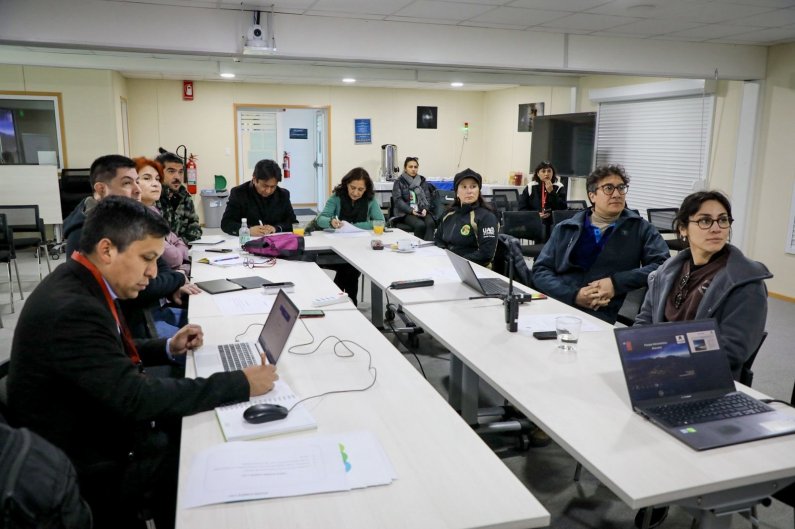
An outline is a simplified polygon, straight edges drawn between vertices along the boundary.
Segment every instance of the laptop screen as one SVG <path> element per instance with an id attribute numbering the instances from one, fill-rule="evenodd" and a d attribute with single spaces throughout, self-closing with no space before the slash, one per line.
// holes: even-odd
<path id="1" fill-rule="evenodd" d="M 460 256 L 449 250 L 446 250 L 448 257 L 450 260 L 459 277 L 465 284 L 475 289 L 479 292 L 483 293 L 483 289 L 477 277 L 468 260 Z"/>
<path id="2" fill-rule="evenodd" d="M 620 328 L 614 330 L 631 401 L 634 407 L 646 401 L 692 395 L 702 392 L 721 391 L 729 392 L 735 389 L 726 355 L 720 348 L 715 320 L 697 320 Z"/>
<path id="3" fill-rule="evenodd" d="M 267 356 L 269 363 L 275 365 L 282 352 L 292 330 L 298 318 L 299 310 L 284 292 L 283 290 L 279 290 L 273 305 L 259 337 L 259 342 L 260 346 Z"/>

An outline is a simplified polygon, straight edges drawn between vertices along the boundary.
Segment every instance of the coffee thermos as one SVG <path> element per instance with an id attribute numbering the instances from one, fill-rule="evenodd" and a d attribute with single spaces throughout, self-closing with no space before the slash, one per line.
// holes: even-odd
<path id="1" fill-rule="evenodd" d="M 397 146 L 393 144 L 385 144 L 381 146 L 381 165 L 379 171 L 382 180 L 392 181 L 398 178 L 401 172 L 397 151 Z"/>

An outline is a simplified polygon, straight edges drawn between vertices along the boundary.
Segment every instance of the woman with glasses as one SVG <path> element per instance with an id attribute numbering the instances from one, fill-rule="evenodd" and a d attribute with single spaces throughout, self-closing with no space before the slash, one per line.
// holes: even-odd
<path id="1" fill-rule="evenodd" d="M 433 240 L 434 230 L 436 226 L 439 201 L 435 186 L 426 181 L 425 177 L 418 173 L 418 157 L 407 157 L 404 162 L 404 170 L 400 177 L 395 181 L 392 192 L 393 206 L 392 214 L 396 217 L 396 221 L 409 225 L 413 231 L 415 236 L 427 241 Z"/>
<path id="2" fill-rule="evenodd" d="M 684 199 L 674 220 L 674 226 L 680 239 L 690 246 L 669 260 L 648 278 L 648 292 L 635 324 L 642 324 L 710 318 L 716 319 L 719 328 L 721 348 L 727 353 L 734 378 L 739 379 L 743 365 L 760 344 L 765 326 L 767 310 L 767 291 L 764 280 L 773 276 L 764 265 L 745 257 L 739 249 L 729 244 L 732 223 L 731 206 L 727 197 L 718 191 L 704 191 L 691 194 Z"/>
<path id="3" fill-rule="evenodd" d="M 518 207 L 520 211 L 538 211 L 545 224 L 551 226 L 551 210 L 567 210 L 566 195 L 566 190 L 557 175 L 554 167 L 549 161 L 542 161 L 536 167 L 531 181 L 519 197 Z"/>

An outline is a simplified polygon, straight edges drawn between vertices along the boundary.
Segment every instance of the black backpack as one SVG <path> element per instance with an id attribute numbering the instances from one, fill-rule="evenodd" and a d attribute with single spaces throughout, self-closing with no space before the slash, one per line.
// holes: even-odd
<path id="1" fill-rule="evenodd" d="M 92 527 L 92 518 L 90 508 L 81 498 L 73 465 L 62 451 L 38 435 L 24 428 L 18 429 L 8 426 L 0 414 L 0 529 L 87 529 Z"/>

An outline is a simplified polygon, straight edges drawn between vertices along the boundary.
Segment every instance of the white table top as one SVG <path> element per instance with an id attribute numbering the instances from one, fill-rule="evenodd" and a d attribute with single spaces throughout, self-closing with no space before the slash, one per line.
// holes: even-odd
<path id="1" fill-rule="evenodd" d="M 190 509 L 181 508 L 183 489 L 192 457 L 202 449 L 224 441 L 214 412 L 207 412 L 183 419 L 177 527 L 184 529 L 233 527 L 237 529 L 268 527 L 391 528 L 418 527 L 438 527 L 459 528 L 492 527 L 514 528 L 547 526 L 550 515 L 522 484 L 387 340 L 357 311 L 328 312 L 325 318 L 305 320 L 317 341 L 332 333 L 341 338 L 352 339 L 370 350 L 378 375 L 376 386 L 365 392 L 326 396 L 308 403 L 308 407 L 318 423 L 318 434 L 364 430 L 372 431 L 380 440 L 399 477 L 391 485 L 344 492 L 216 505 Z M 331 351 L 331 344 L 327 343 L 313 356 L 282 354 L 278 373 L 303 397 L 330 390 L 365 387 L 372 380 L 366 370 L 367 354 L 358 351 L 353 359 L 336 358 Z M 253 317 L 234 317 L 234 325 L 230 325 L 231 318 L 196 318 L 203 327 L 207 343 L 231 339 L 239 328 L 259 320 Z M 295 329 L 288 345 L 307 341 L 308 335 L 300 324 Z M 193 376 L 193 361 L 188 359 L 188 375 Z M 313 431 L 288 435 L 314 435 Z"/>
<path id="2" fill-rule="evenodd" d="M 469 301 L 457 303 L 408 305 L 404 308 L 418 323 L 457 355 L 463 362 L 514 404 L 632 508 L 663 504 L 769 480 L 795 476 L 795 436 L 787 436 L 701 452 L 694 451 L 632 411 L 611 326 L 551 299 L 520 306 L 520 315 L 570 312 L 599 323 L 604 331 L 582 333 L 577 353 L 559 353 L 555 341 L 538 341 L 531 337 L 505 331 L 503 306 L 496 300 Z M 757 397 L 758 392 L 742 387 Z"/>

